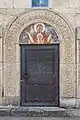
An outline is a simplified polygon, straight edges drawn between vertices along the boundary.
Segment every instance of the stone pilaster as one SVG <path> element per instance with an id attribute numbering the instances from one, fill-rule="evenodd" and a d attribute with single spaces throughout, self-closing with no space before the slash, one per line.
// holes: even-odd
<path id="1" fill-rule="evenodd" d="M 2 71 L 2 28 L 3 30 L 2 25 L 0 25 L 0 98 L 2 95 L 3 88 L 3 84 Z"/>

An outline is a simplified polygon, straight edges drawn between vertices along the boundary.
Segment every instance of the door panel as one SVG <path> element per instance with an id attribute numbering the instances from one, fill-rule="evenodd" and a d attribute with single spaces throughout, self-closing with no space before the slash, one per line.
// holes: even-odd
<path id="1" fill-rule="evenodd" d="M 21 105 L 30 106 L 40 106 L 38 105 L 45 106 L 59 106 L 59 46 L 57 45 L 21 45 L 21 81 Z"/>

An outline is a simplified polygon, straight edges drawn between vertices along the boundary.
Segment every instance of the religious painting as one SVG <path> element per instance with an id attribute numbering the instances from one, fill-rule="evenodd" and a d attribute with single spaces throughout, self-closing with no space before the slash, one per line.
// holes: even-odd
<path id="1" fill-rule="evenodd" d="M 59 41 L 57 32 L 56 32 L 54 28 L 49 25 L 48 25 L 44 23 L 34 23 L 36 24 L 32 24 L 28 26 L 28 27 L 24 29 L 20 37 L 20 44 L 22 40 L 23 41 L 25 42 L 25 41 L 30 44 L 50 44 L 56 42 L 58 42 Z"/>

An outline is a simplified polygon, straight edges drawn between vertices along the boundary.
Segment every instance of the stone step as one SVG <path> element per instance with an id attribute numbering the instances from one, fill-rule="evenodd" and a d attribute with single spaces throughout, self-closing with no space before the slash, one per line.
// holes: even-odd
<path id="1" fill-rule="evenodd" d="M 20 117 L 18 116 L 29 117 L 64 117 L 69 116 L 67 112 L 66 113 L 66 109 L 62 108 L 54 107 L 21 107 L 7 106 L 1 106 L 0 109 L 0 116 L 16 116 Z"/>
<path id="2" fill-rule="evenodd" d="M 72 109 L 68 108 L 64 109 L 66 108 L 52 107 L 24 107 L 16 106 L 18 107 L 14 106 L 0 106 L 0 116 L 12 116 L 21 117 L 19 116 L 26 117 L 80 117 L 80 109 Z"/>

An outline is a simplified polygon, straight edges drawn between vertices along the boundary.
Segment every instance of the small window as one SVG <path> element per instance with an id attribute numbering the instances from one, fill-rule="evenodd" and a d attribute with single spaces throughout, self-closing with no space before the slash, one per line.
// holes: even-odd
<path id="1" fill-rule="evenodd" d="M 48 0 L 32 0 L 32 7 L 48 7 Z"/>

